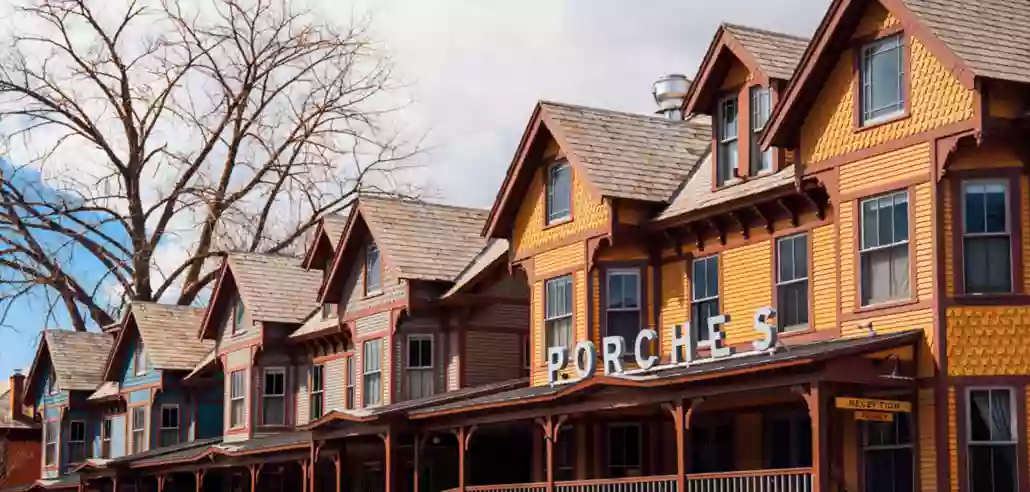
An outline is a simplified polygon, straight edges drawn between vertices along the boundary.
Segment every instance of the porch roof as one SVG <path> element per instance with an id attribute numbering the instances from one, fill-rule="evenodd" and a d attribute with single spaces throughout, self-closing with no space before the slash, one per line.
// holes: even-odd
<path id="1" fill-rule="evenodd" d="M 789 345 L 782 343 L 772 351 L 719 359 L 710 359 L 689 365 L 670 366 L 640 375 L 608 376 L 598 376 L 568 384 L 537 386 L 522 388 L 454 402 L 420 408 L 409 413 L 410 419 L 421 419 L 500 407 L 505 407 L 546 402 L 555 400 L 578 393 L 589 388 L 609 387 L 652 387 L 694 382 L 762 371 L 769 371 L 786 367 L 810 364 L 840 357 L 870 353 L 913 343 L 922 337 L 922 330 L 907 330 L 894 333 L 857 338 L 839 339 Z"/>

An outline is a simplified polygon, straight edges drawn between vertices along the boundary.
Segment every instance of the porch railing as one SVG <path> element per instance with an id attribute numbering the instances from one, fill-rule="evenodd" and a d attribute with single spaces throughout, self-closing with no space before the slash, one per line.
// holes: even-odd
<path id="1" fill-rule="evenodd" d="M 808 468 L 796 468 L 794 469 L 742 471 L 734 472 L 687 475 L 686 492 L 812 492 L 812 470 Z"/>
<path id="2" fill-rule="evenodd" d="M 812 471 L 809 467 L 777 470 L 760 470 L 686 475 L 686 491 L 678 491 L 674 475 L 613 479 L 602 479 L 554 482 L 554 492 L 812 492 Z M 475 486 L 466 486 L 466 492 L 544 492 L 548 489 L 545 482 Z M 458 492 L 455 487 L 446 492 Z"/>

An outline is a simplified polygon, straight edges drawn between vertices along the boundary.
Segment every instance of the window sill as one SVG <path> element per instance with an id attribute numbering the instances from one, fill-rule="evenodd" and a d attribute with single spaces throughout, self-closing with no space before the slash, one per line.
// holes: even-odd
<path id="1" fill-rule="evenodd" d="M 896 115 L 872 122 L 867 124 L 861 123 L 854 129 L 854 133 L 860 133 L 878 128 L 879 127 L 898 122 L 909 118 L 911 115 L 906 106 L 905 111 Z"/>
<path id="2" fill-rule="evenodd" d="M 1021 305 L 1030 304 L 1030 295 L 1015 293 L 993 293 L 991 294 L 969 294 L 957 295 L 951 300 L 954 305 L 967 306 L 1008 305 Z"/>
<path id="3" fill-rule="evenodd" d="M 845 322 L 868 318 L 873 315 L 884 315 L 893 314 L 932 307 L 932 302 L 928 300 L 909 299 L 900 301 L 890 301 L 861 307 L 856 309 L 850 313 L 842 313 L 841 320 Z"/>
<path id="4" fill-rule="evenodd" d="M 905 299 L 901 300 L 894 300 L 881 302 L 858 307 L 854 311 L 855 314 L 860 314 L 870 312 L 875 312 L 887 309 L 907 306 L 917 304 L 919 300 L 915 299 Z"/>
<path id="5" fill-rule="evenodd" d="M 570 214 L 570 216 L 552 221 L 548 222 L 546 220 L 544 225 L 543 230 L 547 230 L 556 227 L 570 223 L 573 221 L 573 218 Z"/>
<path id="6" fill-rule="evenodd" d="M 383 292 L 380 288 L 380 290 L 365 293 L 363 297 L 363 299 L 370 299 L 382 296 Z"/>

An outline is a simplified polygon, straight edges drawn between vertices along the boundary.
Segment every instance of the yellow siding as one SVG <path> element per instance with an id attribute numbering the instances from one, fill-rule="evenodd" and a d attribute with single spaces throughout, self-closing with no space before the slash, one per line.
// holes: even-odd
<path id="1" fill-rule="evenodd" d="M 848 201 L 840 204 L 837 224 L 840 231 L 840 265 L 841 273 L 840 278 L 841 308 L 844 313 L 852 312 L 855 307 L 856 286 L 855 263 L 853 250 L 854 244 L 854 202 Z"/>
<path id="2" fill-rule="evenodd" d="M 953 220 L 954 208 L 952 202 L 952 191 L 949 183 L 945 183 L 941 188 L 943 192 L 942 221 L 942 228 L 944 239 L 944 273 L 946 281 L 946 292 L 947 296 L 951 297 L 955 295 L 956 287 L 955 283 L 954 252 L 952 247 L 954 230 L 953 229 Z"/>
<path id="3" fill-rule="evenodd" d="M 936 59 L 920 41 L 909 35 L 909 50 L 907 54 L 911 59 L 911 91 L 908 98 L 910 117 L 861 131 L 855 132 L 853 110 L 856 78 L 852 50 L 844 50 L 837 64 L 825 83 L 801 129 L 800 161 L 810 165 L 820 161 L 909 136 L 932 129 L 971 118 L 974 110 L 974 93 L 964 87 L 950 72 L 949 68 Z M 883 24 L 885 19 L 880 6 L 876 4 L 861 25 Z"/>
<path id="4" fill-rule="evenodd" d="M 669 355 L 673 336 L 673 326 L 677 324 L 685 325 L 688 317 L 689 297 L 689 279 L 686 273 L 686 261 L 675 261 L 662 266 L 661 279 L 661 303 L 660 308 L 663 355 Z"/>
<path id="5" fill-rule="evenodd" d="M 726 251 L 721 257 L 722 267 L 721 312 L 730 316 L 730 321 L 725 328 L 729 343 L 738 343 L 756 339 L 759 335 L 753 329 L 752 315 L 759 308 L 772 305 L 772 266 L 771 241 L 764 241 L 756 244 Z"/>
<path id="6" fill-rule="evenodd" d="M 814 310 L 812 318 L 815 330 L 836 329 L 838 304 L 837 285 L 837 270 L 838 256 L 836 248 L 836 230 L 833 224 L 816 228 L 812 232 L 812 262 L 813 272 L 811 272 Z"/>
<path id="7" fill-rule="evenodd" d="M 932 214 L 933 209 L 931 193 L 932 186 L 929 182 L 915 186 L 914 200 L 915 204 L 914 219 L 916 245 L 915 246 L 915 269 L 916 273 L 915 286 L 916 297 L 920 300 L 930 300 L 933 296 L 933 271 L 935 259 L 933 253 L 933 247 L 934 233 L 932 225 Z"/>
<path id="8" fill-rule="evenodd" d="M 572 341 L 573 346 L 580 341 L 589 339 L 587 319 L 587 309 L 588 301 L 586 288 L 588 279 L 586 271 L 579 271 L 574 274 L 574 303 L 575 307 L 574 316 L 574 336 Z"/>
<path id="9" fill-rule="evenodd" d="M 948 392 L 948 439 L 950 478 L 950 492 L 959 492 L 958 469 L 957 421 L 956 408 L 956 391 L 954 387 L 949 387 Z"/>
<path id="10" fill-rule="evenodd" d="M 595 344 L 595 346 L 600 347 L 600 312 L 601 314 L 600 284 L 601 280 L 600 275 L 600 271 L 594 270 L 591 274 L 593 286 L 593 311 L 595 314 L 593 321 L 594 325 L 592 331 L 592 340 Z"/>
<path id="11" fill-rule="evenodd" d="M 919 463 L 920 488 L 922 492 L 937 492 L 936 425 L 935 406 L 933 389 L 919 389 L 918 394 L 918 409 Z"/>
<path id="12" fill-rule="evenodd" d="M 841 194 L 852 195 L 861 194 L 861 190 L 877 187 L 881 187 L 888 183 L 919 178 L 929 179 L 930 163 L 930 150 L 929 143 L 922 143 L 902 149 L 878 155 L 841 166 L 839 170 L 840 177 L 839 184 Z"/>
<path id="13" fill-rule="evenodd" d="M 570 267 L 580 266 L 585 264 L 585 248 L 583 243 L 575 243 L 570 245 L 541 253 L 534 257 L 533 266 L 534 271 L 533 274 L 535 278 L 548 278 L 552 273 L 559 272 L 567 272 Z"/>
<path id="14" fill-rule="evenodd" d="M 844 322 L 842 326 L 842 337 L 854 337 L 867 336 L 869 332 L 864 326 L 871 322 L 877 334 L 881 334 L 916 329 L 922 329 L 927 337 L 932 337 L 934 328 L 933 310 L 930 308 L 895 314 L 875 316 Z M 925 356 L 921 352 L 920 357 Z"/>
<path id="15" fill-rule="evenodd" d="M 544 219 L 546 211 L 545 196 L 545 188 L 543 179 L 545 168 L 542 167 L 536 171 L 516 217 L 513 234 L 513 246 L 517 257 L 523 257 L 527 251 L 543 247 L 592 230 L 606 228 L 610 220 L 610 209 L 608 204 L 595 197 L 579 174 L 574 172 L 573 179 L 573 220 L 567 223 L 548 228 L 544 227 Z"/>
<path id="16" fill-rule="evenodd" d="M 951 376 L 1024 375 L 1030 373 L 1030 306 L 967 306 L 947 308 L 948 371 Z"/>
<path id="17" fill-rule="evenodd" d="M 597 261 L 624 261 L 645 260 L 649 260 L 649 254 L 643 247 L 632 245 L 619 245 L 621 246 L 607 247 L 602 249 L 596 256 Z"/>
<path id="18" fill-rule="evenodd" d="M 542 280 L 534 283 L 532 290 L 532 299 L 531 306 L 532 326 L 531 331 L 532 353 L 531 363 L 532 371 L 532 378 L 531 384 L 536 385 L 547 384 L 547 379 L 545 359 L 545 342 L 543 328 L 543 299 L 544 284 Z"/>
<path id="19" fill-rule="evenodd" d="M 651 328 L 658 329 L 654 306 L 658 302 L 654 279 L 657 272 L 657 268 L 653 266 L 648 266 L 647 270 L 645 291 L 647 292 L 645 305 L 647 310 L 648 327 Z"/>

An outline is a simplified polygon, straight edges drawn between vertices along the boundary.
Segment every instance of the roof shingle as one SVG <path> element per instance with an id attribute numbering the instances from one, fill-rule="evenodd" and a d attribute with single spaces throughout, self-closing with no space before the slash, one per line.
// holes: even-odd
<path id="1" fill-rule="evenodd" d="M 793 35 L 746 26 L 724 23 L 723 28 L 735 38 L 749 52 L 754 56 L 761 69 L 767 76 L 784 80 L 789 80 L 792 76 L 809 43 L 809 39 Z"/>
<path id="2" fill-rule="evenodd" d="M 82 332 L 55 329 L 45 330 L 44 335 L 59 386 L 63 390 L 76 390 L 93 391 L 103 382 L 107 360 L 114 344 L 114 337 L 104 333 Z"/>
<path id="3" fill-rule="evenodd" d="M 142 339 L 145 345 L 148 358 L 153 366 L 158 369 L 191 371 L 214 347 L 214 341 L 201 339 L 195 335 L 204 317 L 204 309 L 137 301 L 131 304 L 131 314 L 135 321 Z"/>
<path id="4" fill-rule="evenodd" d="M 791 185 L 794 179 L 794 165 L 787 166 L 773 174 L 750 178 L 746 182 L 724 187 L 712 192 L 712 160 L 710 154 L 701 164 L 698 169 L 675 195 L 671 204 L 660 213 L 654 220 L 659 221 L 701 210 L 710 207 L 726 203 L 759 193 Z"/>
<path id="5" fill-rule="evenodd" d="M 544 119 L 555 126 L 548 125 L 566 146 L 566 152 L 573 154 L 586 169 L 590 181 L 605 196 L 655 202 L 666 202 L 710 148 L 711 125 L 710 118 L 698 115 L 684 122 L 651 115 L 644 115 L 543 101 L 540 105 Z"/>
<path id="6" fill-rule="evenodd" d="M 304 269 L 299 258 L 267 254 L 245 253 L 232 253 L 227 260 L 238 290 L 252 318 L 258 321 L 300 324 L 318 307 L 317 298 L 322 279 L 322 271 Z M 206 352 L 198 357 L 198 361 L 203 358 Z"/>

